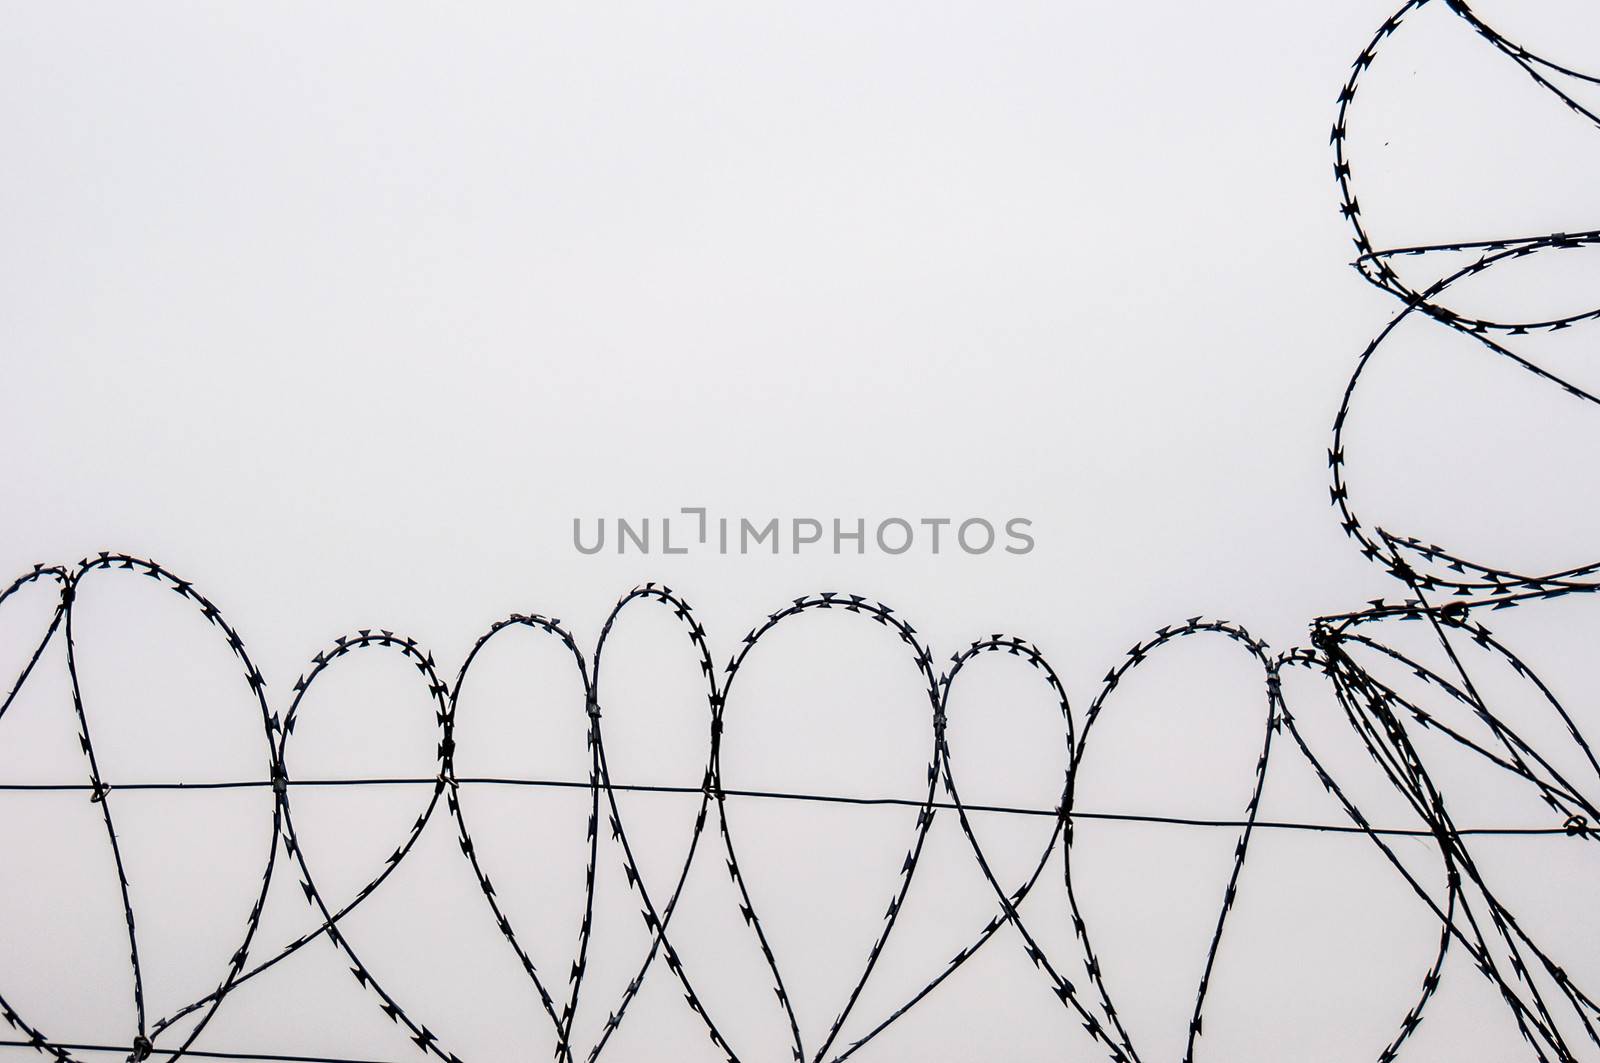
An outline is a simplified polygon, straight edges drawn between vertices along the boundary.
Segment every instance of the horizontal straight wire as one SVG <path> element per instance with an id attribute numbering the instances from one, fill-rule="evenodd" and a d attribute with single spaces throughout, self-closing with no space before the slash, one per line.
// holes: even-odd
<path id="1" fill-rule="evenodd" d="M 235 1060 L 260 1060 L 278 1063 L 391 1063 L 391 1061 L 340 1057 L 276 1054 L 260 1052 L 232 1052 L 216 1050 L 209 1051 L 190 1048 L 183 1051 L 183 1057 Z M 138 1050 L 133 1046 L 118 1046 L 81 1043 L 52 1042 L 47 1042 L 52 1047 L 72 1051 L 130 1055 Z M 19 1048 L 39 1050 L 39 1042 L 19 1040 L 0 1040 L 0 1048 Z M 151 1057 L 162 1054 L 163 1050 L 157 1049 Z"/>
<path id="2" fill-rule="evenodd" d="M 1423 838 L 1435 838 L 1435 832 L 1425 829 L 1391 828 L 1368 828 L 1353 824 L 1325 824 L 1291 821 L 1219 819 L 1073 810 L 1065 815 L 1068 820 L 1119 822 L 1240 829 L 1250 826 L 1263 829 Z M 888 797 L 867 797 L 721 788 L 723 796 L 867 806 L 925 807 L 926 802 L 916 799 Z M 271 780 L 204 782 L 150 782 L 102 785 L 103 792 L 254 789 L 272 788 Z M 328 788 L 383 786 L 438 786 L 438 776 L 341 779 L 288 779 L 285 786 Z M 583 781 L 494 777 L 457 777 L 454 784 L 589 790 L 593 784 Z M 1054 818 L 1062 817 L 1058 809 L 933 801 L 930 806 L 935 809 Z M 1482 827 L 1453 829 L 1452 835 L 1543 836 L 1573 833 L 1565 826 L 1543 827 Z M 92 792 L 96 788 L 90 783 L 0 783 L 0 792 Z M 611 791 L 687 795 L 705 794 L 704 787 L 634 784 L 611 784 Z"/>

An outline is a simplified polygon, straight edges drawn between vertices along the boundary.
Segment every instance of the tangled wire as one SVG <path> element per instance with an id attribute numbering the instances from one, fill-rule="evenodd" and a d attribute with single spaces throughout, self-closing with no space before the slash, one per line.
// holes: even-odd
<path id="1" fill-rule="evenodd" d="M 842 1063 L 922 1002 L 1004 928 L 1012 929 L 1059 1002 L 1113 1062 L 1148 1060 L 1113 1001 L 1073 879 L 1074 826 L 1091 819 L 1191 820 L 1113 815 L 1080 809 L 1075 799 L 1079 770 L 1100 718 L 1128 676 L 1172 642 L 1216 636 L 1239 645 L 1259 667 L 1264 684 L 1260 747 L 1247 804 L 1232 826 L 1239 833 L 1193 1003 L 1183 1060 L 1196 1056 L 1213 972 L 1256 834 L 1264 826 L 1343 830 L 1365 836 L 1439 924 L 1439 941 L 1409 1008 L 1377 1059 L 1400 1059 L 1438 989 L 1446 958 L 1459 949 L 1494 989 L 1537 1061 L 1577 1061 L 1600 1049 L 1600 990 L 1565 971 L 1551 948 L 1501 896 L 1482 870 L 1475 839 L 1485 833 L 1551 834 L 1583 846 L 1600 840 L 1600 765 L 1578 722 L 1535 671 L 1481 622 L 1483 614 L 1600 589 L 1600 563 L 1535 575 L 1495 567 L 1358 517 L 1345 458 L 1346 428 L 1364 375 L 1403 323 L 1422 320 L 1466 337 L 1587 406 L 1600 399 L 1513 349 L 1516 338 L 1600 321 L 1600 307 L 1541 321 L 1489 320 L 1451 308 L 1456 284 L 1520 259 L 1599 244 L 1600 231 L 1388 248 L 1374 242 L 1361 211 L 1347 134 L 1364 77 L 1401 23 L 1431 0 L 1412 0 L 1383 24 L 1359 56 L 1339 98 L 1332 140 L 1342 213 L 1353 229 L 1360 273 L 1404 306 L 1361 354 L 1338 408 L 1329 455 L 1332 503 L 1360 552 L 1400 584 L 1399 597 L 1311 621 L 1309 645 L 1275 653 L 1236 624 L 1196 616 L 1137 643 L 1108 673 L 1078 727 L 1055 669 L 1033 643 L 1005 635 L 985 637 L 940 664 L 914 627 L 884 603 L 832 591 L 795 599 L 754 628 L 720 670 L 690 604 L 667 587 L 647 583 L 624 596 L 608 616 L 591 653 L 556 618 L 511 615 L 486 631 L 450 679 L 415 641 L 387 631 L 359 630 L 316 655 L 286 704 L 275 704 L 238 631 L 197 588 L 151 560 L 105 552 L 72 568 L 39 566 L 0 592 L 1 605 L 30 585 L 53 584 L 60 594 L 47 628 L 0 706 L 3 719 L 52 645 L 63 644 L 88 781 L 80 786 L 97 805 L 118 873 L 131 962 L 135 1030 L 127 1045 L 80 1044 L 51 1037 L 0 995 L 0 1015 L 16 1034 L 0 1045 L 33 1048 L 64 1062 L 86 1052 L 124 1052 L 127 1058 L 312 1058 L 206 1051 L 193 1046 L 221 1005 L 262 974 L 321 938 L 341 951 L 354 978 L 425 1053 L 455 1063 L 458 1056 L 385 988 L 340 926 L 390 879 L 443 807 L 499 933 L 512 950 L 555 1034 L 558 1061 L 598 1060 L 619 1028 L 652 967 L 665 965 L 716 1048 L 739 1060 L 674 942 L 673 920 L 692 866 L 719 848 L 788 1028 L 796 1063 Z M 752 650 L 790 618 L 823 610 L 853 614 L 897 636 L 921 676 L 930 724 L 926 792 L 915 802 L 917 820 L 876 938 L 844 1005 L 813 1044 L 803 1037 L 782 969 L 741 866 L 740 849 L 726 812 L 730 800 L 757 793 L 723 787 L 723 721 L 733 688 Z M 114 816 L 119 789 L 102 775 L 78 677 L 73 611 L 84 582 L 118 571 L 157 581 L 198 610 L 229 646 L 258 710 L 266 741 L 264 778 L 218 786 L 269 787 L 273 794 L 271 835 L 256 901 L 216 988 L 166 1015 L 147 1014 L 136 918 Z M 455 729 L 461 688 L 484 647 L 512 629 L 530 630 L 559 644 L 581 680 L 587 718 L 589 777 L 581 786 L 589 806 L 587 896 L 573 968 L 555 975 L 536 964 L 504 907 L 463 812 L 461 790 L 485 784 L 561 785 L 532 779 L 488 780 L 457 775 Z M 437 758 L 426 806 L 398 848 L 348 901 L 335 904 L 319 886 L 297 836 L 289 748 L 304 698 L 336 660 L 375 650 L 397 654 L 414 665 L 436 710 Z M 703 679 L 710 750 L 700 787 L 640 787 L 612 781 L 599 680 L 605 648 L 617 619 L 641 602 L 668 609 L 690 642 Z M 1036 671 L 1061 711 L 1070 757 L 1056 808 L 996 810 L 962 801 L 946 726 L 952 685 L 973 660 L 996 652 L 1018 658 Z M 930 981 L 859 1038 L 841 1037 L 896 925 L 936 817 L 954 815 L 994 900 L 995 915 Z M 580 1050 L 573 1038 L 593 926 L 597 852 L 602 830 L 615 839 L 651 942 L 593 1045 Z M 1284 677 L 1294 668 L 1322 677 L 1350 728 L 1422 829 L 1403 831 L 1379 827 L 1301 726 L 1284 694 Z M 1496 830 L 1461 826 L 1417 739 L 1424 731 L 1466 752 L 1482 769 L 1535 793 L 1552 817 L 1544 826 Z M 693 830 L 674 879 L 649 880 L 637 860 L 617 795 L 634 789 L 699 795 Z M 1349 820 L 1339 828 L 1263 822 L 1259 814 L 1269 764 L 1287 740 Z M 1055 826 L 1029 877 L 1019 885 L 1002 880 L 971 822 L 977 810 L 1049 815 Z M 1496 712 L 1466 663 L 1467 649 L 1489 654 L 1521 678 L 1531 701 L 1555 715 L 1576 757 L 1561 755 L 1527 735 L 1528 707 Z M 1582 120 L 1600 121 L 1564 84 L 1600 84 L 1596 77 L 1556 64 L 1507 39 L 1458 0 L 1437 0 Z M 296 876 L 317 922 L 311 930 L 265 957 L 254 947 L 271 881 L 285 872 Z M 1019 909 L 1030 893 L 1055 889 L 1057 873 L 1079 952 L 1070 961 L 1046 948 Z M 1444 874 L 1442 896 L 1395 849 L 1396 834 L 1431 840 Z M 1446 663 L 1438 666 L 1385 640 L 1394 622 L 1414 622 L 1429 634 Z M 1395 683 L 1378 663 L 1400 669 L 1478 723 L 1472 732 Z M 1430 283 L 1406 279 L 1400 261 L 1466 253 L 1471 262 Z M 853 802 L 837 795 L 786 793 L 786 800 Z"/>

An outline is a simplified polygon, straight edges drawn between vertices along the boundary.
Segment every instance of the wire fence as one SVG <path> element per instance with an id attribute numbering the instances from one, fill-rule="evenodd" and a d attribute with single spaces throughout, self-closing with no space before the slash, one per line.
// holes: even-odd
<path id="1" fill-rule="evenodd" d="M 148 559 L 105 552 L 72 567 L 37 566 L 0 594 L 1 604 L 29 585 L 54 583 L 60 596 L 46 631 L 0 707 L 3 718 L 51 646 L 64 646 L 87 779 L 80 783 L 0 783 L 0 792 L 86 792 L 98 807 L 118 874 L 131 963 L 135 1029 L 127 1045 L 80 1043 L 47 1035 L 0 995 L 0 1015 L 16 1034 L 0 1046 L 32 1049 L 62 1061 L 108 1053 L 128 1058 L 266 1059 L 308 1063 L 375 1063 L 379 1061 L 201 1049 L 195 1042 L 225 1000 L 310 943 L 324 939 L 342 952 L 353 976 L 424 1054 L 458 1063 L 450 1049 L 384 987 L 340 928 L 343 921 L 385 884 L 436 816 L 450 821 L 497 929 L 515 954 L 556 1036 L 560 1063 L 601 1057 L 652 967 L 665 965 L 717 1050 L 738 1059 L 674 943 L 674 917 L 692 864 L 716 849 L 738 895 L 741 915 L 763 957 L 798 1063 L 843 1063 L 926 998 L 1003 928 L 1012 930 L 1062 1006 L 1115 1063 L 1144 1060 L 1104 978 L 1073 876 L 1074 825 L 1084 822 L 1149 823 L 1238 833 L 1192 1009 L 1185 1060 L 1196 1054 L 1214 966 L 1257 831 L 1339 833 L 1365 836 L 1438 922 L 1439 946 L 1398 1029 L 1378 1056 L 1380 1063 L 1400 1058 L 1439 986 L 1446 956 L 1459 949 L 1494 987 L 1537 1061 L 1569 1061 L 1600 1046 L 1600 1005 L 1490 885 L 1470 841 L 1477 836 L 1555 836 L 1583 846 L 1598 841 L 1600 766 L 1576 719 L 1533 670 L 1481 621 L 1486 613 L 1596 591 L 1600 564 L 1532 575 L 1487 565 L 1365 522 L 1357 515 L 1345 459 L 1346 427 L 1364 375 L 1402 322 L 1421 320 L 1453 331 L 1570 395 L 1587 413 L 1599 398 L 1513 349 L 1517 336 L 1576 327 L 1600 319 L 1600 307 L 1540 322 L 1486 320 L 1451 309 L 1452 285 L 1529 256 L 1600 245 L 1600 230 L 1385 249 L 1368 236 L 1348 136 L 1365 74 L 1408 17 L 1432 1 L 1459 16 L 1492 48 L 1585 122 L 1600 123 L 1566 83 L 1600 84 L 1600 78 L 1552 62 L 1507 39 L 1460 0 L 1412 0 L 1384 23 L 1358 57 L 1339 96 L 1332 140 L 1341 211 L 1352 227 L 1361 275 L 1404 305 L 1359 357 L 1335 419 L 1329 456 L 1331 499 L 1344 530 L 1366 558 L 1396 581 L 1396 597 L 1311 621 L 1309 645 L 1276 652 L 1235 623 L 1195 616 L 1140 640 L 1109 670 L 1076 729 L 1058 674 L 1035 644 L 1012 636 L 990 635 L 939 663 L 916 630 L 890 606 L 856 595 L 828 592 L 793 599 L 748 633 L 726 665 L 716 667 L 707 633 L 684 598 L 665 586 L 647 583 L 624 596 L 607 619 L 592 654 L 555 618 L 512 614 L 484 633 L 451 679 L 415 641 L 388 631 L 358 630 L 315 656 L 286 703 L 274 702 L 239 633 L 195 586 Z M 722 726 L 727 700 L 751 650 L 792 617 L 826 610 L 859 615 L 896 635 L 921 675 L 932 733 L 925 794 L 875 797 L 723 787 Z M 101 771 L 78 674 L 72 618 L 83 581 L 116 571 L 155 580 L 197 609 L 229 645 L 259 710 L 270 753 L 261 778 L 203 782 L 118 782 Z M 745 872 L 725 808 L 740 799 L 917 808 L 917 823 L 877 937 L 847 1000 L 822 1037 L 807 1043 Z M 1077 806 L 1076 773 L 1102 713 L 1126 678 L 1170 643 L 1201 636 L 1235 643 L 1261 667 L 1262 735 L 1248 802 L 1237 819 L 1147 815 Z M 133 791 L 271 789 L 274 840 L 241 941 L 216 989 L 165 1016 L 147 1012 L 137 919 L 115 821 L 120 794 Z M 583 780 L 457 775 L 454 714 L 462 683 L 489 641 L 512 628 L 537 631 L 563 647 L 582 681 L 588 716 L 589 777 Z M 504 909 L 458 799 L 462 787 L 566 788 L 588 794 L 588 901 L 571 975 L 539 969 Z M 637 602 L 665 607 L 680 621 L 700 665 L 710 730 L 710 753 L 699 788 L 612 781 L 597 678 L 603 650 L 618 617 Z M 304 698 L 334 661 L 375 649 L 399 654 L 414 665 L 438 713 L 437 771 L 428 777 L 296 778 L 285 755 Z M 997 653 L 1019 658 L 1038 673 L 1061 708 L 1071 758 L 1059 802 L 1050 808 L 963 802 L 945 724 L 952 682 L 974 659 Z M 954 816 L 994 898 L 994 918 L 931 981 L 868 1031 L 847 1043 L 840 1038 L 899 918 L 936 815 Z M 293 794 L 327 787 L 404 787 L 430 790 L 429 804 L 398 849 L 348 902 L 335 905 L 319 888 L 296 835 Z M 593 1044 L 580 1049 L 572 1033 L 588 961 L 598 841 L 603 830 L 618 842 L 629 885 L 652 938 L 642 963 Z M 1375 824 L 1301 729 L 1282 688 L 1291 669 L 1315 674 L 1418 825 Z M 1449 741 L 1495 772 L 1532 790 L 1551 812 L 1548 821 L 1517 826 L 1461 825 L 1417 742 L 1422 731 Z M 640 868 L 617 796 L 630 793 L 699 795 L 694 831 L 674 880 L 648 881 Z M 1464 658 L 1468 647 L 1488 654 L 1524 679 L 1528 699 L 1559 718 L 1585 772 L 1580 778 L 1520 730 L 1528 705 L 1502 706 L 1482 692 Z M 1268 764 L 1286 751 L 1309 765 L 1345 816 L 1335 823 L 1280 821 L 1259 816 Z M 983 814 L 1049 818 L 1055 827 L 1037 867 L 1020 888 L 1001 881 L 972 824 Z M 281 874 L 296 877 L 318 925 L 280 950 L 263 956 L 254 946 L 269 885 Z M 1069 908 L 1082 964 L 1072 965 L 1044 948 L 1019 909 L 1030 892 L 1048 887 Z M 1374 660 L 1399 668 L 1482 726 L 1472 734 L 1384 679 Z M 1443 895 L 1418 879 L 1392 845 L 1407 838 L 1431 841 L 1445 874 Z M 1428 632 L 1446 664 L 1434 666 L 1385 642 L 1386 623 L 1411 620 Z M 1398 260 L 1467 251 L 1472 262 L 1427 285 L 1404 280 Z"/>

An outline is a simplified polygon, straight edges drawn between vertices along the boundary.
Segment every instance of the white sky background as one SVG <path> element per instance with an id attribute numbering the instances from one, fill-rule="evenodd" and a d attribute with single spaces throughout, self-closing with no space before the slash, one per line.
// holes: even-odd
<path id="1" fill-rule="evenodd" d="M 557 615 L 590 647 L 615 597 L 645 579 L 666 582 L 694 602 L 720 663 L 764 614 L 811 590 L 855 591 L 893 604 L 944 657 L 1001 630 L 1036 641 L 1062 674 L 1078 717 L 1126 647 L 1162 624 L 1201 613 L 1240 621 L 1279 650 L 1303 642 L 1309 619 L 1400 590 L 1345 541 L 1326 496 L 1328 428 L 1356 356 L 1399 305 L 1360 281 L 1337 202 L 1328 132 L 1347 69 L 1394 1 L 1331 4 L 592 6 L 458 9 L 384 4 L 10 6 L 0 40 L 0 444 L 5 449 L 0 571 L 114 550 L 156 558 L 207 593 L 242 634 L 280 709 L 312 654 L 351 629 L 382 626 L 419 638 L 449 676 L 488 624 L 511 611 Z M 1551 103 L 1437 3 L 1390 45 L 1352 125 L 1359 194 L 1380 245 L 1573 231 L 1599 226 L 1600 135 Z M 1595 448 L 1581 409 L 1490 363 L 1416 327 L 1415 356 L 1377 375 L 1350 461 L 1360 511 L 1483 560 L 1542 569 L 1584 561 L 1600 512 L 1581 487 Z M 1420 987 L 1438 930 L 1365 842 L 1274 835 L 1251 857 L 1198 1058 L 1313 1061 L 1375 1059 Z M 927 754 L 926 701 L 894 640 L 822 615 L 763 645 L 729 711 L 726 784 L 917 796 Z M 88 707 L 108 780 L 260 775 L 260 729 L 222 644 L 173 597 L 111 577 L 87 592 L 79 641 Z M 83 797 L 0 794 L 0 994 L 59 1039 L 126 1045 L 131 1034 L 124 937 L 97 811 Z M 463 1059 L 549 1058 L 549 1030 L 463 865 L 442 807 L 415 854 L 349 928 L 383 985 Z M 905 813 L 735 804 L 742 856 L 813 1047 L 865 957 L 910 835 Z M 1107 977 L 1146 1059 L 1177 1060 L 1234 834 L 1090 830 L 1080 845 Z M 1260 739 L 1260 675 L 1221 645 L 1175 649 L 1098 739 L 1079 804 L 1118 811 L 1239 815 Z M 236 942 L 267 840 L 262 795 L 123 797 L 154 1015 L 213 986 Z M 577 556 L 571 518 L 662 516 L 696 504 L 730 517 L 1031 517 L 1038 546 L 1029 556 Z M 858 1059 L 1098 1058 L 1008 932 Z M 422 1059 L 320 941 L 226 1001 L 201 1047 Z M 706 736 L 683 636 L 644 606 L 609 653 L 607 737 L 617 775 L 698 784 Z M 582 799 L 529 791 L 468 806 L 541 969 L 564 987 L 582 859 Z M 330 678 L 290 754 L 306 774 L 430 771 L 431 713 L 406 666 L 379 659 Z M 785 1032 L 708 833 L 674 938 L 744 1059 L 787 1060 Z M 464 750 L 507 773 L 583 776 L 583 727 L 557 653 L 490 664 Z M 973 667 L 971 701 L 997 722 L 951 722 L 972 795 L 1049 806 L 1060 786 L 1060 720 L 1039 689 L 990 661 Z M 953 822 L 939 821 L 884 967 L 847 1034 L 859 1037 L 963 945 L 994 911 Z M 321 845 L 330 895 L 367 878 L 417 812 L 420 791 L 309 795 L 296 826 Z M 1409 1059 L 1499 1061 L 1519 1042 L 1504 1009 L 1458 955 Z M 49 672 L 0 724 L 0 778 L 82 781 L 61 675 Z M 1575 911 L 1579 858 L 1525 841 L 1496 855 L 1524 914 L 1592 967 L 1600 942 Z M 717 1058 L 659 965 L 605 1059 Z M 1600 26 L 1575 3 L 1500 4 L 1483 15 L 1558 61 L 1594 65 Z M 600 903 L 591 994 L 615 997 L 643 937 L 604 849 Z M 1580 602 L 1532 633 L 1580 714 L 1594 699 Z M 1589 251 L 1483 296 L 1572 309 L 1595 287 Z M 693 804 L 628 799 L 657 881 L 667 882 Z M 1269 814 L 1339 818 L 1284 759 L 1269 785 Z M 311 925 L 284 864 L 257 949 Z M 1068 948 L 1058 870 L 1029 906 L 1044 939 Z M 45 616 L 42 596 L 0 617 L 7 667 Z M 1043 846 L 1036 826 L 992 826 L 1011 875 Z M 1329 696 L 1303 679 L 1302 718 L 1333 713 Z M 1544 821 L 1484 798 L 1483 817 Z M 1468 413 L 1494 394 L 1504 416 Z"/>

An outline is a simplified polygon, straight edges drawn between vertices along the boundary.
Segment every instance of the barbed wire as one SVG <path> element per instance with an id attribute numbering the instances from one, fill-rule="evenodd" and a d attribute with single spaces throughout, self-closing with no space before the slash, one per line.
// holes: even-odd
<path id="1" fill-rule="evenodd" d="M 1399 597 L 1311 621 L 1309 645 L 1276 652 L 1236 623 L 1196 615 L 1141 639 L 1108 671 L 1077 728 L 1062 681 L 1039 647 L 1014 635 L 990 634 L 939 664 L 919 632 L 889 605 L 858 595 L 828 592 L 795 598 L 751 629 L 724 667 L 716 667 L 708 634 L 682 595 L 651 582 L 624 595 L 607 616 L 592 653 L 555 617 L 513 613 L 479 637 L 450 681 L 416 640 L 383 629 L 351 632 L 316 654 L 279 711 L 240 636 L 208 597 L 155 561 L 109 551 L 67 567 L 38 565 L 0 593 L 0 606 L 31 585 L 54 583 L 59 597 L 45 630 L 0 706 L 2 720 L 53 643 L 62 643 L 86 783 L 0 782 L 0 791 L 86 793 L 98 807 L 116 872 L 129 953 L 134 1029 L 127 1045 L 52 1039 L 0 994 L 0 1018 L 17 1033 L 0 1047 L 29 1048 L 66 1063 L 84 1053 L 143 1059 L 256 1059 L 303 1063 L 381 1063 L 373 1060 L 204 1049 L 194 1045 L 224 1002 L 311 943 L 323 938 L 339 951 L 355 981 L 424 1054 L 453 1063 L 459 1058 L 382 984 L 341 927 L 401 867 L 437 814 L 448 818 L 496 929 L 514 954 L 555 1037 L 557 1061 L 597 1063 L 623 1022 L 652 968 L 664 964 L 715 1049 L 739 1061 L 669 932 L 696 860 L 721 859 L 788 1032 L 787 1050 L 796 1063 L 842 1063 L 911 1011 L 1008 927 L 1066 1012 L 1115 1063 L 1147 1060 L 1108 983 L 1073 874 L 1077 825 L 1087 822 L 1142 823 L 1238 832 L 1191 1008 L 1183 1058 L 1188 1063 L 1202 1042 L 1209 990 L 1258 831 L 1363 835 L 1437 923 L 1440 936 L 1409 1007 L 1376 1059 L 1399 1060 L 1439 989 L 1451 950 L 1461 950 L 1504 1003 L 1533 1060 L 1568 1062 L 1600 1045 L 1600 1005 L 1490 884 L 1475 855 L 1473 838 L 1565 837 L 1577 846 L 1600 841 L 1600 762 L 1575 718 L 1537 673 L 1479 619 L 1483 614 L 1600 590 L 1600 562 L 1534 575 L 1487 564 L 1358 518 L 1345 459 L 1346 429 L 1363 374 L 1405 321 L 1429 319 L 1562 390 L 1586 410 L 1600 399 L 1512 348 L 1516 337 L 1600 321 L 1600 308 L 1538 321 L 1501 321 L 1452 310 L 1452 285 L 1530 256 L 1600 244 L 1600 230 L 1385 248 L 1370 235 L 1357 198 L 1349 132 L 1362 79 L 1406 19 L 1431 2 L 1444 6 L 1577 116 L 1600 126 L 1600 118 L 1560 86 L 1561 77 L 1599 85 L 1600 78 L 1556 64 L 1507 39 L 1460 0 L 1411 0 L 1384 22 L 1358 57 L 1339 97 L 1332 141 L 1341 212 L 1353 229 L 1358 271 L 1404 305 L 1359 357 L 1335 417 L 1329 459 L 1331 499 L 1347 536 L 1400 587 Z M 755 646 L 796 617 L 823 612 L 847 614 L 889 632 L 915 667 L 929 716 L 925 787 L 920 796 L 862 796 L 724 787 L 724 719 L 731 692 Z M 204 782 L 120 782 L 102 773 L 79 675 L 73 616 L 84 581 L 118 571 L 156 581 L 199 611 L 229 647 L 262 720 L 264 777 Z M 918 812 L 877 934 L 843 1004 L 816 1043 L 808 1043 L 745 870 L 727 809 L 737 800 L 901 806 Z M 1242 651 L 1261 672 L 1260 741 L 1247 797 L 1237 816 L 1211 818 L 1079 808 L 1076 791 L 1092 736 L 1126 679 L 1168 646 L 1193 639 L 1219 641 Z M 165 1015 L 148 1014 L 136 913 L 113 811 L 123 791 L 271 789 L 272 811 L 258 893 L 216 988 Z M 553 640 L 576 670 L 585 703 L 588 779 L 463 775 L 456 771 L 456 718 L 463 685 L 485 647 L 511 629 Z M 699 788 L 614 781 L 606 746 L 602 663 L 616 623 L 637 602 L 669 610 L 690 643 L 703 683 L 710 746 Z M 570 970 L 542 970 L 524 943 L 480 854 L 459 793 L 480 786 L 579 790 L 587 796 L 585 895 Z M 288 749 L 307 695 L 337 660 L 382 651 L 413 665 L 434 710 L 437 735 L 434 774 L 332 779 L 294 776 Z M 953 685 L 969 664 L 991 653 L 1014 657 L 1039 677 L 1061 714 L 1067 765 L 1055 807 L 986 804 L 962 800 L 947 717 Z M 841 1040 L 901 916 L 936 816 L 953 814 L 996 908 L 988 922 L 931 980 L 853 1040 Z M 427 804 L 381 867 L 342 904 L 331 903 L 313 874 L 296 829 L 293 794 L 327 787 L 426 787 Z M 576 1045 L 575 1024 L 590 962 L 602 828 L 616 845 L 628 889 L 650 936 L 647 950 L 591 1046 Z M 1418 826 L 1376 823 L 1300 725 L 1283 690 L 1290 669 L 1320 676 L 1352 733 Z M 1425 733 L 1535 794 L 1551 818 L 1522 826 L 1460 825 L 1418 742 Z M 618 794 L 673 794 L 700 798 L 687 843 L 671 880 L 646 880 L 619 803 Z M 1581 780 L 1526 734 L 1526 708 L 1495 712 L 1463 658 L 1467 646 L 1511 669 L 1535 702 L 1554 714 L 1587 773 Z M 1345 817 L 1340 823 L 1268 819 L 1260 815 L 1270 764 L 1283 755 L 1300 757 Z M 973 824 L 979 814 L 1050 818 L 1053 831 L 1022 882 L 1004 881 Z M 267 955 L 254 948 L 272 880 L 291 873 L 316 917 L 315 927 Z M 1053 887 L 1056 872 L 1078 953 L 1054 954 L 1020 910 L 1028 896 Z M 1395 262 L 1440 253 L 1477 253 L 1475 261 L 1427 284 L 1404 279 Z M 1387 624 L 1420 624 L 1447 663 L 1430 664 L 1390 643 Z M 1393 847 L 1397 839 L 1425 839 L 1437 850 L 1442 896 Z M 1476 737 L 1384 676 L 1389 667 L 1482 726 Z"/>

